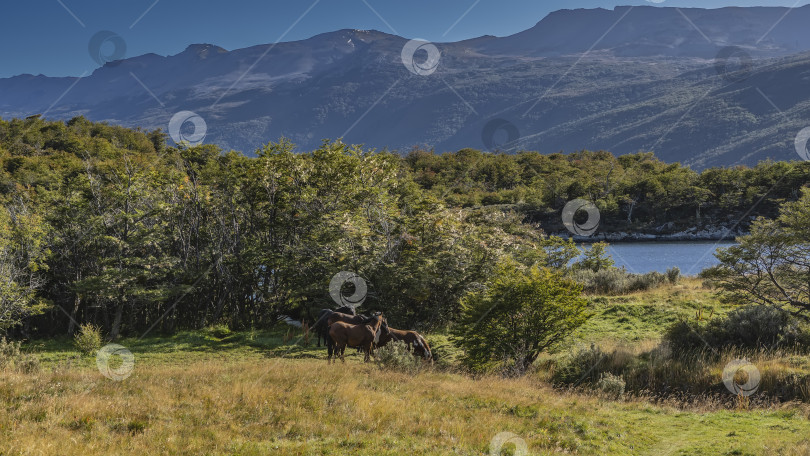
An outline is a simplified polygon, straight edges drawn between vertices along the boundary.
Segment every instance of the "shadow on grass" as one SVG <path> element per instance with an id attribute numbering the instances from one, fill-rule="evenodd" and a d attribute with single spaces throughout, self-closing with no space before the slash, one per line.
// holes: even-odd
<path id="1" fill-rule="evenodd" d="M 133 337 L 125 337 L 114 342 L 128 348 L 139 360 L 166 360 L 182 352 L 184 359 L 189 357 L 215 355 L 231 358 L 249 357 L 257 355 L 268 358 L 316 359 L 320 358 L 325 359 L 327 354 L 325 347 L 318 347 L 311 341 L 307 346 L 298 337 L 285 342 L 285 331 L 278 329 L 224 333 L 206 329 L 197 331 L 182 331 L 172 334 L 154 334 L 143 338 Z M 52 364 L 73 358 L 82 360 L 81 364 L 94 364 L 94 356 L 80 353 L 75 346 L 72 338 L 65 336 L 30 341 L 24 344 L 24 351 L 37 354 L 41 361 L 46 364 Z"/>

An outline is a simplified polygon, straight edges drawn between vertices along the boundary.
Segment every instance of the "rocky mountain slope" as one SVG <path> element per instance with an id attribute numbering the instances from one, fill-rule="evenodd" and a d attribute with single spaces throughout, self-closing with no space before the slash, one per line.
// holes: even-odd
<path id="1" fill-rule="evenodd" d="M 206 141 L 248 152 L 284 135 L 308 150 L 327 138 L 344 137 L 346 141 L 405 152 L 418 145 L 442 151 L 466 147 L 549 152 L 600 149 L 623 153 L 651 150 L 667 161 L 680 161 L 697 168 L 720 165 L 751 164 L 764 159 L 799 159 L 794 144 L 797 132 L 810 125 L 810 36 L 806 31 L 810 6 L 790 11 L 786 8 L 726 8 L 713 10 L 648 7 L 559 11 L 548 16 L 531 29 L 502 39 L 488 36 L 460 42 L 435 44 L 441 55 L 438 66 L 421 76 L 404 65 L 402 51 L 408 39 L 376 31 L 341 30 L 302 41 L 265 45 L 230 51 L 208 44 L 191 45 L 181 54 L 166 57 L 151 54 L 110 62 L 82 79 L 24 75 L 0 80 L 0 116 L 7 118 L 37 114 L 66 119 L 77 115 L 124 125 L 168 129 L 169 120 L 179 111 L 193 111 L 206 121 Z M 427 47 L 413 55 L 418 66 L 427 57 Z"/>

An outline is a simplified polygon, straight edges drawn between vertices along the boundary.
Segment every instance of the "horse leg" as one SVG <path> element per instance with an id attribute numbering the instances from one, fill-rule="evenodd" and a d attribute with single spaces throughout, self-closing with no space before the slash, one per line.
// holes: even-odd
<path id="1" fill-rule="evenodd" d="M 344 364 L 345 362 L 345 355 L 344 357 L 346 345 L 344 344 L 338 347 L 338 348 L 340 355 L 341 360 Z"/>

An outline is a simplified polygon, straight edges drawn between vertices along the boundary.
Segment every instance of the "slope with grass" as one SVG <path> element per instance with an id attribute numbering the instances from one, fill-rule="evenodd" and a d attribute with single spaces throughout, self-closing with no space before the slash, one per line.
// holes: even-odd
<path id="1" fill-rule="evenodd" d="M 132 351 L 136 362 L 131 376 L 117 383 L 100 375 L 93 356 L 82 355 L 67 338 L 28 342 L 22 347 L 41 361 L 39 370 L 0 369 L 0 454 L 204 454 L 221 455 L 308 454 L 473 455 L 488 454 L 490 441 L 500 432 L 511 432 L 526 442 L 531 454 L 636 455 L 810 455 L 810 407 L 797 403 L 750 407 L 748 411 L 715 401 L 650 400 L 627 394 L 619 400 L 584 389 L 563 390 L 550 387 L 551 370 L 581 341 L 607 349 L 632 346 L 639 354 L 656 345 L 669 322 L 682 318 L 723 314 L 731 308 L 723 305 L 696 279 L 684 279 L 678 284 L 623 296 L 592 296 L 594 317 L 570 342 L 569 347 L 544 358 L 536 372 L 518 379 L 489 376 L 474 378 L 456 369 L 458 353 L 444 333 L 427 336 L 439 358 L 434 367 L 413 374 L 364 363 L 352 350 L 345 364 L 326 365 L 325 349 L 305 344 L 296 331 L 285 327 L 265 331 L 233 332 L 221 327 L 166 336 L 154 335 L 117 341 Z M 799 356 L 788 365 L 769 360 L 762 371 L 785 370 L 801 371 L 810 366 L 807 356 Z M 719 367 L 712 365 L 702 371 L 707 381 L 722 389 Z"/>
<path id="2" fill-rule="evenodd" d="M 429 371 L 414 377 L 355 362 L 331 367 L 321 360 L 278 358 L 227 345 L 214 351 L 181 349 L 171 352 L 154 340 L 156 353 L 149 342 L 134 350 L 137 362 L 133 375 L 121 383 L 108 380 L 91 367 L 60 368 L 37 374 L 6 373 L 2 378 L 0 400 L 6 412 L 0 419 L 0 453 L 7 454 L 266 454 L 447 454 L 479 455 L 487 452 L 490 440 L 499 432 L 513 432 L 525 440 L 533 452 L 540 454 L 563 452 L 582 454 L 780 454 L 777 448 L 789 448 L 806 439 L 810 428 L 805 409 L 693 412 L 635 402 L 605 402 L 597 398 L 559 393 L 533 378 L 511 380 L 494 377 L 474 379 L 458 374 Z"/>

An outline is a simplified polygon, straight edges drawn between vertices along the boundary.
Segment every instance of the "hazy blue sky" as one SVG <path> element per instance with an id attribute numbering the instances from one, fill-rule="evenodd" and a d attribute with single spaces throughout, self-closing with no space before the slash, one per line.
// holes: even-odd
<path id="1" fill-rule="evenodd" d="M 0 25 L 0 37 L 4 43 L 0 51 L 0 78 L 25 73 L 55 76 L 88 74 L 98 67 L 88 52 L 89 39 L 99 31 L 108 30 L 120 35 L 127 44 L 127 57 L 153 52 L 163 56 L 178 53 L 191 43 L 211 43 L 230 49 L 275 42 L 286 32 L 282 41 L 301 39 L 320 33 L 344 28 L 375 29 L 412 38 L 422 38 L 434 41 L 453 41 L 487 34 L 504 36 L 529 28 L 551 11 L 566 8 L 611 8 L 617 5 L 654 5 L 646 0 L 609 1 L 605 0 L 364 0 L 241 0 L 219 1 L 197 0 L 25 0 L 4 2 Z M 760 6 L 800 6 L 810 3 L 806 0 L 666 0 L 656 5 L 684 7 Z"/>

